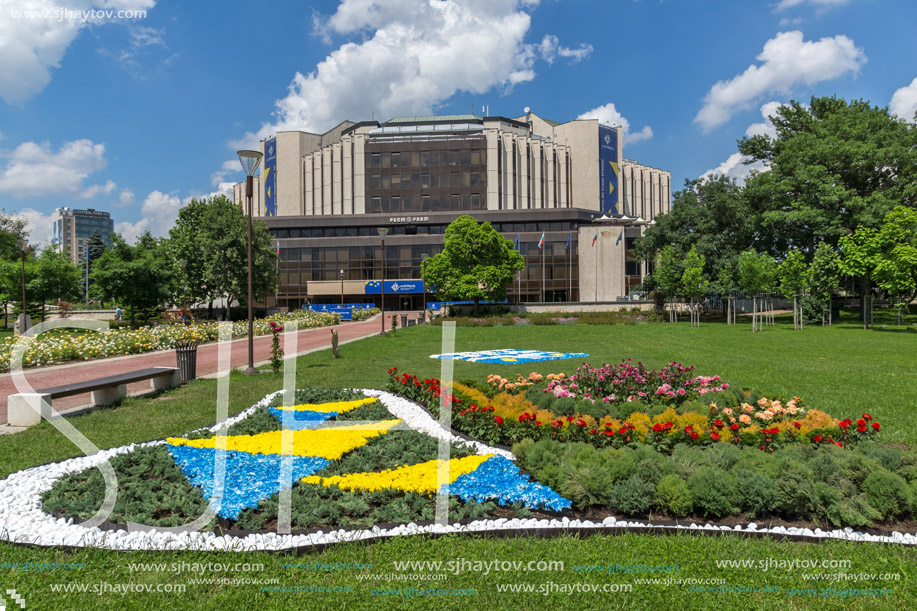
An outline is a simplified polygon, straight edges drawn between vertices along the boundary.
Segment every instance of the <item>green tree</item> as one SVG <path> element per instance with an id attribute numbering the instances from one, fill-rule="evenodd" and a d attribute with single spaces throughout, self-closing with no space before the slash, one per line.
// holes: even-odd
<path id="1" fill-rule="evenodd" d="M 492 228 L 489 222 L 478 223 L 472 216 L 462 215 L 450 224 L 445 231 L 443 252 L 427 259 L 423 267 L 422 277 L 426 285 L 434 288 L 438 298 L 443 301 L 462 300 L 474 300 L 474 313 L 478 314 L 480 300 L 499 301 L 506 299 L 507 287 L 511 284 L 516 273 L 525 268 L 523 256 L 513 249 L 513 243 Z"/>
<path id="2" fill-rule="evenodd" d="M 112 246 L 95 262 L 91 274 L 94 293 L 102 299 L 125 307 L 129 315 L 132 327 L 137 317 L 147 321 L 151 314 L 158 309 L 169 295 L 170 270 L 165 260 L 163 244 L 146 232 L 138 240 L 135 246 L 128 245 L 120 236 L 114 236 Z"/>
<path id="3" fill-rule="evenodd" d="M 193 302 L 211 302 L 215 299 L 226 298 L 226 319 L 230 318 L 229 305 L 234 298 L 244 304 L 247 298 L 247 221 L 241 206 L 234 204 L 223 195 L 208 199 L 200 200 L 194 199 L 180 210 L 176 223 L 170 231 L 168 250 L 172 266 L 172 301 L 178 303 L 183 299 L 183 289 L 187 284 L 187 298 Z M 275 290 L 277 279 L 276 264 L 277 254 L 266 226 L 261 220 L 253 223 L 253 291 L 255 300 L 263 300 L 268 293 Z M 181 260 L 186 261 L 183 278 Z"/>
<path id="4" fill-rule="evenodd" d="M 27 222 L 24 218 L 7 213 L 4 209 L 0 209 L 0 259 L 11 260 L 20 259 L 20 251 L 19 240 L 27 239 L 30 232 L 27 230 Z"/>
<path id="5" fill-rule="evenodd" d="M 792 250 L 777 268 L 777 275 L 780 291 L 786 299 L 793 299 L 794 329 L 802 329 L 802 322 L 800 304 L 800 297 L 805 291 L 807 287 L 807 266 L 802 252 L 798 250 Z"/>
<path id="6" fill-rule="evenodd" d="M 698 300 L 708 292 L 709 281 L 704 278 L 705 257 L 697 252 L 697 247 L 693 245 L 684 260 L 682 276 L 680 280 L 680 292 L 691 302 L 691 326 L 699 326 Z"/>
<path id="7" fill-rule="evenodd" d="M 35 260 L 33 280 L 27 285 L 27 292 L 33 294 L 35 299 L 41 303 L 41 318 L 44 322 L 45 314 L 45 304 L 49 301 L 55 302 L 72 299 L 80 294 L 80 286 L 81 276 L 80 269 L 72 262 L 67 254 L 46 248 L 39 255 Z"/>
<path id="8" fill-rule="evenodd" d="M 725 177 L 720 176 L 713 179 L 686 181 L 684 189 L 675 193 L 670 212 L 657 216 L 655 225 L 649 226 L 643 238 L 636 245 L 638 259 L 656 259 L 664 247 L 672 246 L 680 253 L 687 253 L 693 245 L 705 261 L 705 274 L 708 279 L 716 278 L 722 266 L 733 265 L 739 253 L 753 246 L 755 239 L 754 220 L 741 187 Z"/>
<path id="9" fill-rule="evenodd" d="M 751 296 L 753 301 L 753 307 L 752 328 L 753 332 L 758 331 L 760 327 L 758 318 L 759 304 L 763 304 L 762 294 L 773 290 L 775 271 L 774 259 L 765 253 L 759 253 L 749 250 L 740 254 L 738 260 L 739 276 L 738 280 L 740 290 L 747 296 Z"/>
<path id="10" fill-rule="evenodd" d="M 658 254 L 652 275 L 656 287 L 666 300 L 672 303 L 670 311 L 670 322 L 678 321 L 674 301 L 681 291 L 681 279 L 684 273 L 683 259 L 674 246 L 665 246 Z"/>
<path id="11" fill-rule="evenodd" d="M 733 293 L 736 287 L 735 274 L 736 263 L 735 260 L 724 260 L 718 272 L 714 281 L 710 286 L 714 294 L 718 297 L 726 304 L 723 309 L 727 320 L 727 324 L 734 324 L 734 314 L 735 316 Z"/>
<path id="12" fill-rule="evenodd" d="M 839 256 L 835 248 L 824 242 L 820 242 L 807 271 L 807 283 L 811 297 L 820 303 L 823 310 L 827 307 L 828 319 L 828 324 L 831 325 L 831 313 L 830 300 L 838 286 L 840 277 Z"/>
<path id="13" fill-rule="evenodd" d="M 896 205 L 917 206 L 917 127 L 890 115 L 887 108 L 877 108 L 862 100 L 847 101 L 834 97 L 812 97 L 808 107 L 794 101 L 780 107 L 771 119 L 776 129 L 776 136 L 758 135 L 740 140 L 737 148 L 752 161 L 764 161 L 770 169 L 748 178 L 745 190 L 760 232 L 773 242 L 770 252 L 777 254 L 800 248 L 812 254 L 820 240 L 833 246 L 859 228 L 878 228 L 886 214 Z"/>

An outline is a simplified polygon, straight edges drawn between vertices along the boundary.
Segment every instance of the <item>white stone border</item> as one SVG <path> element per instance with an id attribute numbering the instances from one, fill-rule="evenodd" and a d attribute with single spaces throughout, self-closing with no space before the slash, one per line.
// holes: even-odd
<path id="1" fill-rule="evenodd" d="M 139 550 L 274 551 L 352 541 L 360 541 L 415 534 L 476 533 L 525 529 L 578 528 L 614 531 L 637 528 L 665 531 L 709 531 L 800 536 L 814 539 L 833 539 L 896 544 L 917 545 L 917 535 L 894 532 L 890 535 L 873 535 L 857 532 L 850 528 L 828 531 L 781 527 L 759 528 L 753 523 L 743 526 L 685 525 L 654 525 L 636 521 L 617 520 L 611 516 L 600 522 L 565 518 L 557 519 L 511 519 L 479 520 L 466 524 L 420 526 L 413 522 L 387 529 L 376 526 L 363 530 L 340 530 L 297 535 L 278 535 L 274 533 L 250 534 L 244 537 L 218 536 L 212 532 L 172 533 L 154 530 L 146 532 L 129 532 L 125 530 L 104 531 L 98 528 L 85 528 L 68 519 L 58 519 L 43 511 L 40 496 L 62 476 L 96 466 L 108 458 L 140 448 L 165 443 L 157 441 L 141 444 L 133 444 L 99 452 L 93 456 L 81 457 L 31 468 L 13 474 L 0 482 L 0 540 L 42 546 L 94 547 L 113 550 Z M 477 451 L 511 457 L 508 452 L 459 438 L 441 427 L 428 413 L 412 402 L 383 391 L 367 390 L 366 395 L 378 397 L 385 407 L 411 427 L 438 438 L 446 437 L 457 442 L 473 446 Z M 222 424 L 231 425 L 251 415 L 258 407 L 268 405 L 280 391 L 271 394 L 241 413 L 209 429 L 215 432 Z"/>

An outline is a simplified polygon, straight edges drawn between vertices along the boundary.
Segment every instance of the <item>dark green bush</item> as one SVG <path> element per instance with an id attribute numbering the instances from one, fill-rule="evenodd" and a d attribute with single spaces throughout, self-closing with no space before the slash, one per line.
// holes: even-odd
<path id="1" fill-rule="evenodd" d="M 911 491 L 906 481 L 899 475 L 884 470 L 880 470 L 869 474 L 865 479 L 862 485 L 862 489 L 870 505 L 876 509 L 884 519 L 893 519 L 910 511 L 912 500 Z"/>
<path id="2" fill-rule="evenodd" d="M 673 449 L 672 458 L 675 473 L 684 478 L 688 478 L 700 468 L 710 466 L 710 462 L 707 454 L 703 449 L 695 447 L 690 447 L 683 444 L 679 444 Z"/>
<path id="3" fill-rule="evenodd" d="M 840 490 L 824 482 L 817 482 L 815 486 L 815 492 L 820 504 L 823 508 L 822 515 L 829 523 L 835 526 L 844 526 L 867 527 L 872 526 L 874 522 L 881 519 L 881 514 L 874 509 L 867 501 L 865 495 L 855 495 L 845 494 Z"/>
<path id="4" fill-rule="evenodd" d="M 902 454 L 900 450 L 893 448 L 872 443 L 859 444 L 858 449 L 862 451 L 865 455 L 879 463 L 886 469 L 893 472 L 897 472 L 902 466 Z"/>
<path id="5" fill-rule="evenodd" d="M 673 518 L 681 518 L 691 513 L 694 504 L 689 487 L 683 479 L 672 473 L 661 478 L 657 484 L 654 499 L 654 503 L 657 508 Z"/>
<path id="6" fill-rule="evenodd" d="M 776 480 L 777 502 L 777 509 L 783 515 L 791 519 L 810 519 L 816 515 L 820 507 L 818 498 L 815 492 L 815 482 L 810 470 L 797 461 L 787 460 L 785 464 L 794 466 L 799 470 L 791 470 L 781 471 Z"/>
<path id="7" fill-rule="evenodd" d="M 734 472 L 737 482 L 737 494 L 739 507 L 748 514 L 749 518 L 756 519 L 767 516 L 773 513 L 778 503 L 778 495 L 775 481 L 763 473 L 737 468 Z"/>
<path id="8" fill-rule="evenodd" d="M 610 504 L 615 510 L 625 515 L 646 515 L 651 508 L 655 487 L 637 475 L 633 475 L 625 480 L 614 485 L 611 495 Z"/>
<path id="9" fill-rule="evenodd" d="M 735 476 L 721 469 L 713 467 L 701 467 L 690 476 L 687 483 L 694 501 L 695 510 L 707 517 L 718 519 L 739 512 L 736 503 L 736 495 L 737 482 Z"/>

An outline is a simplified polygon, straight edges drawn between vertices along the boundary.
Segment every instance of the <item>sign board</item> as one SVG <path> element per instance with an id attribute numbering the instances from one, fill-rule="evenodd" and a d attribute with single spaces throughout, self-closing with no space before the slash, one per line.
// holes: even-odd
<path id="1" fill-rule="evenodd" d="M 599 124 L 599 130 L 600 196 L 601 211 L 606 215 L 617 215 L 619 211 L 619 186 L 618 182 L 619 170 L 618 159 L 619 145 L 617 129 Z"/>
<path id="2" fill-rule="evenodd" d="M 419 294 L 424 292 L 424 283 L 420 280 L 387 280 L 385 283 L 385 294 Z M 369 281 L 365 283 L 365 294 L 382 294 L 382 285 L 380 281 Z"/>
<path id="3" fill-rule="evenodd" d="M 266 216 L 276 216 L 277 212 L 276 207 L 276 187 L 277 183 L 276 170 L 276 137 L 268 139 L 264 143 L 264 152 L 265 150 L 262 178 L 264 187 L 265 203 L 265 212 Z"/>

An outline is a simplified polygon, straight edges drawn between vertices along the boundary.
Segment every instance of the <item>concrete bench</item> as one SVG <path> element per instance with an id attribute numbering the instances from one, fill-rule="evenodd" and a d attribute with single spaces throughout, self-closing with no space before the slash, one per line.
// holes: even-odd
<path id="1" fill-rule="evenodd" d="M 77 395 L 91 392 L 91 402 L 93 406 L 102 406 L 115 404 L 126 397 L 126 385 L 150 379 L 152 390 L 160 390 L 177 387 L 180 383 L 180 373 L 178 368 L 170 367 L 153 367 L 132 372 L 81 382 L 77 382 L 40 390 L 30 393 L 13 394 L 8 397 L 8 422 L 9 426 L 24 427 L 40 424 L 42 418 L 49 418 L 52 399 Z"/>

